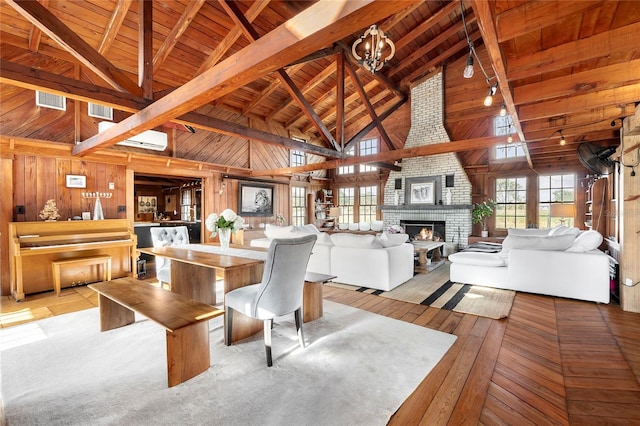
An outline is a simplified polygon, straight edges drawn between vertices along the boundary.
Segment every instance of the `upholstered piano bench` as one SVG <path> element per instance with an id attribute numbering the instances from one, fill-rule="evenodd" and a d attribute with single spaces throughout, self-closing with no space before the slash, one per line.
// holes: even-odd
<path id="1" fill-rule="evenodd" d="M 76 266 L 82 266 L 103 265 L 102 272 L 102 280 L 106 282 L 111 280 L 111 267 L 112 257 L 108 255 L 95 255 L 95 256 L 54 260 L 51 262 L 52 266 L 52 272 L 54 288 L 58 297 L 60 296 L 61 286 L 60 271 L 62 266 L 67 266 L 71 265 Z"/>

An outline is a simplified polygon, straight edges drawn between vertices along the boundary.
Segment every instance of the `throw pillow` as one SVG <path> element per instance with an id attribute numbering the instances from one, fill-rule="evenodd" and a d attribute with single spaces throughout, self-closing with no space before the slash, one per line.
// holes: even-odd
<path id="1" fill-rule="evenodd" d="M 568 235 L 561 235 L 545 237 L 535 236 L 522 236 L 508 235 L 502 243 L 502 251 L 499 253 L 504 256 L 512 249 L 552 250 L 563 251 L 570 247 L 575 239 L 575 236 L 567 234 Z"/>
<path id="2" fill-rule="evenodd" d="M 565 250 L 568 252 L 585 252 L 597 249 L 603 241 L 602 235 L 598 232 L 594 230 L 588 230 L 581 233 L 575 239 L 573 243 L 570 247 Z"/>
<path id="3" fill-rule="evenodd" d="M 562 234 L 569 228 L 563 225 L 557 225 L 550 230 L 548 234 L 549 236 L 560 235 Z"/>
<path id="4" fill-rule="evenodd" d="M 316 244 L 320 244 L 325 245 L 332 246 L 334 245 L 331 239 L 330 235 L 325 232 L 320 232 L 316 235 L 318 235 L 317 239 Z"/>
<path id="5" fill-rule="evenodd" d="M 550 230 L 548 229 L 526 228 L 527 229 L 515 228 L 508 228 L 508 235 L 531 236 L 548 236 Z"/>
<path id="6" fill-rule="evenodd" d="M 377 237 L 383 248 L 398 246 L 406 242 L 409 238 L 408 234 L 403 233 L 399 234 L 391 234 L 387 232 L 383 232 Z"/>
<path id="7" fill-rule="evenodd" d="M 576 227 L 572 227 L 564 230 L 561 234 L 562 235 L 572 235 L 576 237 L 581 233 L 580 229 Z"/>
<path id="8" fill-rule="evenodd" d="M 293 227 L 292 231 L 295 232 L 299 233 L 302 235 L 315 234 L 319 234 L 320 232 L 317 227 L 313 224 L 308 224 L 304 225 L 294 226 Z"/>
<path id="9" fill-rule="evenodd" d="M 359 235 L 348 233 L 337 233 L 331 235 L 331 240 L 335 246 L 343 247 L 356 248 L 373 249 L 382 248 L 382 244 L 378 240 L 375 235 Z"/>
<path id="10" fill-rule="evenodd" d="M 281 238 L 293 238 L 297 235 L 292 235 L 293 226 L 279 226 L 270 224 L 266 224 L 265 229 L 265 236 L 270 239 Z"/>

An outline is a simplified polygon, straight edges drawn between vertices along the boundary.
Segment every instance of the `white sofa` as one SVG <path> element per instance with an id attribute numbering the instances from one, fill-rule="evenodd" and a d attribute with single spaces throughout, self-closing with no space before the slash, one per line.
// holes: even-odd
<path id="1" fill-rule="evenodd" d="M 310 233 L 316 233 L 318 237 L 308 264 L 307 271 L 335 275 L 335 282 L 389 291 L 413 277 L 414 267 L 414 253 L 413 246 L 406 242 L 409 237 L 405 234 L 392 234 L 382 233 L 378 235 L 363 235 L 347 233 L 337 233 L 330 235 L 320 231 L 313 225 L 281 227 L 267 225 L 265 229 L 266 238 L 252 240 L 251 245 L 255 247 L 268 247 L 273 238 L 292 238 Z"/>
<path id="2" fill-rule="evenodd" d="M 597 249 L 602 242 L 602 236 L 596 231 L 580 231 L 576 228 L 557 227 L 540 235 L 541 231 L 522 232 L 510 232 L 505 239 L 500 253 L 461 252 L 450 255 L 450 281 L 498 288 L 603 303 L 610 303 L 609 257 Z"/>

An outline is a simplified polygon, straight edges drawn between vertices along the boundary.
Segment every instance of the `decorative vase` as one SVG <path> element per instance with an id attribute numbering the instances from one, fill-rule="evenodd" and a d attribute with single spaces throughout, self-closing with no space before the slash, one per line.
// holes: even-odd
<path id="1" fill-rule="evenodd" d="M 231 235 L 231 229 L 229 228 L 220 228 L 218 231 L 219 238 L 220 242 L 220 246 L 222 250 L 228 250 L 229 248 L 230 241 Z"/>
<path id="2" fill-rule="evenodd" d="M 481 237 L 486 238 L 488 237 L 488 231 L 484 230 L 482 231 L 481 232 Z"/>

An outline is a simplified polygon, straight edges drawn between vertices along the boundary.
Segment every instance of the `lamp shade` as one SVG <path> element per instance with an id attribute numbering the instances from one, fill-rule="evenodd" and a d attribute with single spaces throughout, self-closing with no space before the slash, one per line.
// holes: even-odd
<path id="1" fill-rule="evenodd" d="M 329 216 L 332 217 L 339 217 L 341 214 L 341 208 L 339 207 L 331 207 L 329 210 Z"/>
<path id="2" fill-rule="evenodd" d="M 550 211 L 550 217 L 560 217 L 564 218 L 569 217 L 573 218 L 575 215 L 575 204 L 551 204 Z"/>

